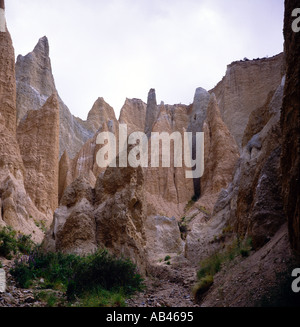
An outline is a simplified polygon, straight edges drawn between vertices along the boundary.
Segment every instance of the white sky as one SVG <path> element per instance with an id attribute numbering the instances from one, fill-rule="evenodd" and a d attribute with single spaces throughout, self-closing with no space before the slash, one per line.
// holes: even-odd
<path id="1" fill-rule="evenodd" d="M 274 55 L 283 51 L 283 28 L 284 0 L 46 0 L 6 0 L 6 19 L 13 39 L 16 55 L 20 54 L 24 55 L 33 50 L 39 38 L 45 35 L 49 38 L 52 67 L 57 89 L 61 97 L 74 115 L 85 119 L 95 100 L 102 96 L 115 110 L 117 118 L 126 98 L 139 98 L 146 102 L 149 89 L 155 87 L 158 102 L 163 101 L 168 104 L 183 103 L 187 104 L 192 103 L 196 87 L 202 87 L 208 90 L 214 87 L 224 76 L 227 64 L 245 57 L 250 59 Z"/>

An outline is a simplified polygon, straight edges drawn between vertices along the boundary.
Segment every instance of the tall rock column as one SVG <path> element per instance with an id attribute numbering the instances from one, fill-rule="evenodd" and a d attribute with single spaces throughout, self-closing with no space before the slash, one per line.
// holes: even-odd
<path id="1" fill-rule="evenodd" d="M 197 158 L 196 157 L 196 132 L 203 132 L 203 127 L 207 114 L 207 110 L 210 99 L 210 95 L 205 89 L 201 88 L 197 88 L 195 93 L 190 121 L 187 131 L 193 133 L 192 152 L 193 159 Z M 194 187 L 194 194 L 198 199 L 201 195 L 201 183 L 200 178 L 193 179 Z"/>
<path id="2" fill-rule="evenodd" d="M 16 91 L 15 68 L 15 60 L 14 51 L 11 38 L 6 26 L 4 7 L 4 0 L 0 1 L 0 208 L 1 212 L 0 219 L 0 227 L 5 226 L 10 226 L 20 233 L 32 235 L 33 240 L 37 242 L 41 241 L 43 237 L 43 232 L 35 225 L 45 220 L 45 216 L 38 211 L 27 194 L 24 187 L 24 179 L 25 171 L 16 137 Z"/>
<path id="3" fill-rule="evenodd" d="M 32 200 L 38 209 L 49 217 L 49 223 L 54 211 L 58 205 L 58 192 L 59 148 L 59 103 L 56 94 L 53 94 L 41 109 L 28 111 L 26 118 L 21 121 L 18 127 L 17 133 L 17 137 L 20 147 L 21 153 L 26 171 L 25 180 L 25 187 Z"/>
<path id="4" fill-rule="evenodd" d="M 281 117 L 281 125 L 283 141 L 282 146 L 281 164 L 284 208 L 288 218 L 290 240 L 293 248 L 300 253 L 300 175 L 299 171 L 300 161 L 300 72 L 300 64 L 299 60 L 300 52 L 300 32 L 296 33 L 292 30 L 292 24 L 295 19 L 292 15 L 293 10 L 299 6 L 299 0 L 285 0 L 285 14 L 284 31 L 285 43 L 286 65 L 286 79 Z"/>
<path id="5" fill-rule="evenodd" d="M 5 11 L 5 7 L 4 0 L 0 0 L 0 32 L 6 32 L 6 26 Z"/>
<path id="6" fill-rule="evenodd" d="M 149 92 L 148 96 L 146 113 L 145 132 L 146 133 L 148 137 L 150 137 L 153 127 L 156 122 L 159 115 L 159 108 L 157 105 L 156 94 L 155 89 L 151 89 Z"/>
<path id="7" fill-rule="evenodd" d="M 11 37 L 6 27 L 4 4 L 4 0 L 0 1 L 0 13 L 1 11 L 0 20 L 0 112 L 4 119 L 4 123 L 9 132 L 15 133 L 16 129 L 16 94 L 15 71 L 15 58 L 14 49 L 12 43 Z"/>

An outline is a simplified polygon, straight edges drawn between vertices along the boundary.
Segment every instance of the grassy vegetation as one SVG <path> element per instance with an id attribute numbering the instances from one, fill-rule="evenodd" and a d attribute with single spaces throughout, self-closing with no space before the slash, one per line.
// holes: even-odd
<path id="1" fill-rule="evenodd" d="M 136 292 L 142 290 L 144 286 L 142 277 L 138 273 L 136 267 L 130 260 L 123 258 L 118 258 L 112 255 L 106 250 L 99 250 L 92 254 L 86 256 L 58 253 L 44 253 L 41 249 L 32 242 L 30 236 L 26 236 L 18 234 L 10 228 L 5 228 L 0 231 L 0 255 L 10 259 L 16 255 L 13 268 L 9 271 L 20 288 L 33 288 L 37 290 L 36 297 L 44 301 L 49 307 L 54 306 L 69 306 L 73 305 L 80 306 L 125 306 L 125 299 L 129 297 Z M 58 298 L 58 294 L 62 294 L 61 298 Z"/>
<path id="2" fill-rule="evenodd" d="M 32 241 L 30 236 L 19 234 L 10 227 L 4 227 L 4 228 L 0 230 L 0 256 L 2 256 L 9 260 L 11 259 L 13 255 L 15 255 L 19 253 L 24 254 L 29 254 L 33 248 L 34 244 Z"/>
<path id="3" fill-rule="evenodd" d="M 192 292 L 196 300 L 201 300 L 201 298 L 209 289 L 212 285 L 214 281 L 213 276 L 209 275 L 207 275 L 199 280 L 195 286 L 193 287 Z"/>
<path id="4" fill-rule="evenodd" d="M 198 283 L 194 286 L 193 290 L 193 294 L 196 300 L 200 300 L 203 295 L 213 285 L 214 277 L 218 272 L 220 272 L 224 264 L 229 262 L 233 260 L 238 256 L 246 257 L 250 255 L 250 251 L 252 250 L 252 241 L 250 238 L 242 241 L 237 237 L 223 252 L 216 252 L 207 258 L 200 262 L 200 268 L 197 273 Z"/>
<path id="5" fill-rule="evenodd" d="M 76 255 L 57 253 L 44 253 L 39 250 L 35 250 L 26 260 L 20 259 L 15 261 L 15 267 L 10 271 L 20 287 L 24 288 L 28 288 L 34 285 L 37 280 L 43 279 L 43 283 L 38 286 L 41 288 L 58 290 L 65 293 L 69 303 L 76 301 L 85 306 L 94 305 L 97 301 L 97 306 L 117 304 L 118 306 L 125 304 L 125 298 L 142 289 L 143 285 L 141 276 L 137 273 L 135 265 L 126 259 L 114 257 L 105 250 L 100 250 L 92 254 L 83 257 Z"/>

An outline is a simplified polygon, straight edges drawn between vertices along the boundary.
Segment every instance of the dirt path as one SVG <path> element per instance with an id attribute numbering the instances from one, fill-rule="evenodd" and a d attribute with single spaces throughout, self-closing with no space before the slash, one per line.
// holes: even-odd
<path id="1" fill-rule="evenodd" d="M 131 307 L 195 307 L 199 306 L 193 300 L 192 292 L 191 291 L 196 279 L 196 269 L 189 267 L 181 268 L 161 267 L 152 274 L 156 277 L 147 277 L 145 281 L 146 287 L 145 291 L 138 294 L 131 299 L 127 301 L 127 305 Z"/>
<path id="2" fill-rule="evenodd" d="M 126 301 L 128 307 L 195 307 L 199 306 L 194 302 L 191 290 L 196 280 L 196 269 L 191 267 L 158 266 L 153 268 L 151 272 L 151 276 L 145 278 L 145 290 L 137 294 L 132 298 Z M 35 291 L 31 289 L 22 289 L 18 288 L 9 271 L 13 264 L 13 261 L 9 261 L 1 258 L 2 264 L 6 274 L 6 293 L 0 293 L 0 307 L 39 307 L 48 306 L 45 302 L 36 299 Z M 62 293 L 57 295 L 60 297 L 64 297 Z"/>

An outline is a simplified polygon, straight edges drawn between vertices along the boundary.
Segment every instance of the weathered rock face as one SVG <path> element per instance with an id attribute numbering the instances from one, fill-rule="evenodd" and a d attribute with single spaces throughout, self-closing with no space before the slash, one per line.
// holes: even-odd
<path id="1" fill-rule="evenodd" d="M 147 252 L 149 260 L 153 265 L 157 265 L 160 259 L 164 259 L 166 256 L 175 257 L 181 254 L 184 254 L 184 242 L 181 238 L 180 231 L 178 227 L 178 223 L 174 216 L 171 218 L 159 216 L 148 216 L 146 222 L 145 227 L 145 231 L 147 243 Z"/>
<path id="2" fill-rule="evenodd" d="M 42 37 L 32 52 L 24 56 L 19 55 L 17 59 L 16 66 L 17 92 L 17 123 L 19 124 L 29 110 L 39 110 L 53 93 L 57 93 L 54 80 L 52 73 L 51 61 L 49 57 L 49 45 L 47 37 Z M 91 119 L 86 122 L 74 117 L 70 112 L 68 108 L 58 95 L 60 111 L 60 158 L 65 150 L 72 159 L 87 140 L 92 138 L 100 123 L 95 115 L 91 114 Z"/>
<path id="3" fill-rule="evenodd" d="M 91 170 L 96 177 L 104 170 L 99 167 L 96 162 L 96 155 L 101 146 L 96 144 L 97 137 L 99 133 L 104 132 L 111 132 L 115 134 L 116 140 L 118 140 L 118 122 L 115 116 L 113 108 L 105 102 L 103 98 L 99 98 L 95 103 L 89 115 L 90 122 L 92 119 L 90 118 L 96 115 L 98 118 L 98 125 L 97 132 L 94 137 L 87 141 L 83 146 L 76 156 L 73 161 L 73 166 L 74 168 L 73 173 L 74 179 L 82 175 L 88 176 Z"/>
<path id="4" fill-rule="evenodd" d="M 101 245 L 110 249 L 116 254 L 121 254 L 130 258 L 142 269 L 146 269 L 147 259 L 145 248 L 146 244 L 145 239 L 145 229 L 144 225 L 146 217 L 146 204 L 144 196 L 144 178 L 142 170 L 140 167 L 136 169 L 131 168 L 118 168 L 120 169 L 108 168 L 103 177 L 99 176 L 95 190 L 95 196 L 96 210 L 94 211 L 97 227 L 97 240 Z"/>
<path id="5" fill-rule="evenodd" d="M 1 76 L 0 81 L 0 203 L 1 207 L 0 226 L 11 226 L 17 231 L 26 234 L 31 234 L 33 239 L 38 242 L 42 241 L 43 233 L 36 225 L 46 220 L 45 215 L 38 211 L 27 194 L 24 185 L 24 178 L 25 170 L 16 137 L 16 98 L 14 53 L 11 39 L 9 33 L 6 28 L 6 32 L 0 32 L 0 39 L 1 59 L 0 72 Z"/>
<path id="6" fill-rule="evenodd" d="M 274 93 L 281 81 L 284 71 L 284 55 L 280 54 L 271 58 L 266 59 L 238 62 L 234 62 L 228 66 L 226 74 L 223 79 L 212 91 L 216 96 L 221 112 L 222 117 L 230 132 L 234 137 L 241 150 L 242 141 L 247 124 L 252 111 L 264 107 L 271 93 Z"/>
<path id="7" fill-rule="evenodd" d="M 95 103 L 90 113 L 88 120 L 83 124 L 90 124 L 94 121 L 92 117 L 97 117 L 97 121 L 98 129 L 94 136 L 87 141 L 81 148 L 76 155 L 74 159 L 70 159 L 67 153 L 65 153 L 60 160 L 59 185 L 59 200 L 61 197 L 66 187 L 72 183 L 76 179 L 83 176 L 89 180 L 92 187 L 95 186 L 97 176 L 106 169 L 98 166 L 96 160 L 97 153 L 101 146 L 95 143 L 100 132 L 110 132 L 114 133 L 117 141 L 118 141 L 118 133 L 119 125 L 112 107 L 105 102 L 103 98 L 99 98 Z"/>
<path id="8" fill-rule="evenodd" d="M 185 178 L 185 171 L 184 162 L 182 167 L 174 167 L 174 146 L 172 141 L 167 146 L 170 150 L 170 163 L 169 167 L 163 167 L 161 160 L 159 163 L 159 167 L 152 167 L 151 162 L 151 155 L 149 157 L 149 163 L 148 168 L 145 169 L 145 180 L 147 196 L 148 210 L 149 215 L 156 215 L 180 218 L 182 215 L 184 207 L 194 194 L 193 180 Z M 183 105 L 175 105 L 173 106 L 161 104 L 159 107 L 159 116 L 151 132 L 156 133 L 168 133 L 165 135 L 170 136 L 175 132 L 179 132 L 183 143 L 183 134 L 187 127 L 189 122 L 188 107 Z M 152 142 L 149 138 L 148 153 L 151 154 Z M 159 147 L 160 158 L 162 155 L 162 142 Z M 163 138 L 167 141 L 167 136 Z"/>
<path id="9" fill-rule="evenodd" d="M 206 208 L 210 211 L 212 211 L 214 204 L 219 193 L 223 188 L 227 188 L 228 184 L 232 181 L 235 166 L 239 157 L 239 153 L 237 145 L 235 141 L 221 117 L 220 111 L 214 94 L 210 98 L 207 111 L 207 118 L 204 124 L 205 142 L 205 171 L 201 181 L 201 201 Z"/>
<path id="10" fill-rule="evenodd" d="M 16 93 L 15 70 L 15 61 L 14 50 L 10 34 L 6 28 L 6 32 L 0 32 L 0 103 L 1 113 L 4 120 L 4 123 L 8 131 L 15 134 L 16 128 Z"/>
<path id="11" fill-rule="evenodd" d="M 144 226 L 145 216 L 143 183 L 144 181 L 142 169 L 124 168 L 119 169 L 109 168 L 97 178 L 96 188 L 92 189 L 89 182 L 83 177 L 78 178 L 67 188 L 61 200 L 61 205 L 55 212 L 53 225 L 46 237 L 44 244 L 45 248 L 49 250 L 55 250 L 70 253 L 88 253 L 94 250 L 98 247 L 106 247 L 112 252 L 118 255 L 122 254 L 127 257 L 131 258 L 141 269 L 145 269 L 147 262 L 145 252 L 145 236 Z"/>
<path id="12" fill-rule="evenodd" d="M 96 237 L 96 226 L 95 219 L 93 215 L 94 207 L 93 208 L 94 203 L 93 190 L 87 181 L 83 177 L 76 180 L 67 188 L 61 201 L 61 205 L 55 212 L 52 226 L 46 237 L 44 242 L 46 249 L 53 251 L 62 251 L 67 253 L 86 254 L 92 252 L 97 248 Z"/>
<path id="13" fill-rule="evenodd" d="M 256 115 L 252 115 L 248 123 L 249 128 L 247 137 L 252 137 L 247 145 L 242 149 L 242 153 L 235 170 L 233 181 L 228 188 L 221 191 L 213 210 L 210 224 L 215 228 L 218 227 L 218 233 L 222 232 L 222 228 L 227 225 L 231 225 L 239 235 L 251 237 L 253 241 L 254 248 L 260 248 L 271 239 L 285 221 L 285 217 L 282 206 L 281 189 L 280 168 L 279 162 L 281 147 L 281 133 L 279 123 L 283 92 L 284 82 L 284 78 L 281 85 L 277 89 L 268 107 L 264 107 L 267 112 L 262 114 L 262 116 L 271 118 L 258 134 L 252 135 L 256 130 Z M 213 240 L 212 235 L 209 240 L 205 242 L 207 249 L 207 244 Z M 258 116 L 258 125 L 262 122 Z"/>
<path id="14" fill-rule="evenodd" d="M 260 247 L 266 243 L 275 233 L 285 220 L 282 205 L 280 177 L 280 166 L 279 161 L 281 149 L 280 145 L 281 141 L 281 133 L 279 123 L 284 83 L 278 87 L 269 107 L 269 112 L 271 117 L 269 121 L 259 134 L 255 134 L 244 149 L 241 158 L 239 192 L 237 200 L 237 230 L 242 236 L 247 232 L 253 239 L 253 243 L 255 247 Z"/>
<path id="15" fill-rule="evenodd" d="M 59 148 L 59 103 L 56 95 L 54 93 L 47 101 L 41 109 L 37 111 L 32 110 L 27 112 L 26 116 L 21 121 L 17 129 L 17 137 L 25 169 L 25 187 L 30 197 L 40 211 L 49 217 L 47 222 L 51 223 L 53 213 L 58 205 L 58 170 Z"/>
<path id="16" fill-rule="evenodd" d="M 285 44 L 286 66 L 286 82 L 284 91 L 284 95 L 281 118 L 282 142 L 281 170 L 282 172 L 282 185 L 284 205 L 285 212 L 288 218 L 289 228 L 289 236 L 293 249 L 300 253 L 300 178 L 299 174 L 300 160 L 300 119 L 299 115 L 300 99 L 300 78 L 300 65 L 299 61 L 300 49 L 300 33 L 294 33 L 291 27 L 293 19 L 291 12 L 299 6 L 299 2 L 295 0 L 287 0 L 285 3 L 285 15 L 284 30 Z"/>
<path id="17" fill-rule="evenodd" d="M 115 115 L 114 109 L 107 103 L 105 101 L 103 98 L 98 98 L 95 102 L 93 106 L 88 115 L 87 120 L 82 122 L 83 126 L 85 126 L 87 130 L 91 131 L 95 134 L 99 129 L 103 130 L 103 125 L 108 123 L 110 120 L 112 124 L 116 125 L 117 121 Z"/>
<path id="18" fill-rule="evenodd" d="M 264 105 L 250 112 L 239 150 L 221 118 L 216 101 L 213 94 L 206 114 L 208 118 L 204 124 L 205 140 L 205 171 L 201 181 L 201 197 L 194 207 L 185 214 L 185 221 L 190 222 L 186 225 L 189 230 L 186 240 L 186 256 L 191 262 L 202 259 L 216 251 L 221 250 L 222 242 L 217 241 L 226 226 L 231 226 L 235 232 L 242 236 L 252 237 L 254 248 L 258 249 L 271 239 L 285 221 L 285 217 L 282 206 L 280 170 L 281 134 L 279 123 L 285 79 L 283 78 L 275 90 L 265 94 Z M 230 94 L 236 91 L 229 88 L 225 91 Z M 262 67 L 267 63 L 262 59 Z M 245 92 L 243 102 L 248 97 Z M 251 67 L 251 62 L 247 62 L 247 66 Z M 238 81 L 243 85 L 245 81 Z M 255 65 L 260 63 L 256 60 Z M 254 91 L 250 87 L 250 92 Z"/>
<path id="19" fill-rule="evenodd" d="M 71 184 L 73 180 L 72 169 L 72 163 L 66 151 L 65 151 L 61 158 L 59 162 L 59 169 L 58 188 L 58 200 L 60 201 L 61 198 L 66 188 Z"/>
<path id="20" fill-rule="evenodd" d="M 6 178 L 0 180 L 1 210 L 2 211 L 0 219 L 0 227 L 9 226 L 21 234 L 31 235 L 34 242 L 41 243 L 44 236 L 43 231 L 36 226 L 43 226 L 47 219 L 45 215 L 38 211 L 25 190 L 22 175 L 20 174 L 16 177 L 8 170 L 1 170 L 1 173 L 5 173 Z"/>
<path id="21" fill-rule="evenodd" d="M 136 99 L 126 99 L 125 103 L 121 110 L 119 121 L 120 124 L 127 124 L 128 132 L 129 135 L 134 132 L 138 132 L 139 131 L 143 132 L 145 130 L 146 114 L 147 106 L 142 100 Z"/>
<path id="22" fill-rule="evenodd" d="M 17 58 L 16 67 L 17 93 L 17 125 L 24 117 L 28 110 L 36 110 L 40 109 L 51 95 L 56 92 L 54 80 L 52 72 L 51 62 L 49 56 L 49 45 L 47 37 L 43 37 L 39 41 L 32 52 L 23 57 L 20 54 Z"/>
<path id="23" fill-rule="evenodd" d="M 239 151 L 236 143 L 222 119 L 220 113 L 214 93 L 210 97 L 206 114 L 206 118 L 203 127 L 205 138 L 205 169 L 203 177 L 201 179 L 201 196 L 196 205 L 191 211 L 186 213 L 185 220 L 190 222 L 189 227 L 190 231 L 187 236 L 185 253 L 187 258 L 192 262 L 199 261 L 199 258 L 204 257 L 216 248 L 210 243 L 216 235 L 220 234 L 226 222 L 219 219 L 208 221 L 210 217 L 217 199 L 221 190 L 227 188 L 233 179 L 234 171 L 239 155 Z"/>
<path id="24" fill-rule="evenodd" d="M 297 263 L 293 257 L 292 252 L 289 246 L 287 226 L 284 224 L 270 241 L 256 252 L 241 262 L 235 262 L 215 276 L 213 286 L 201 304 L 202 307 L 264 307 L 269 306 L 273 307 L 298 305 L 291 301 L 287 304 L 283 294 L 287 294 L 290 287 L 285 281 L 289 280 L 291 272 L 291 267 L 296 267 Z"/>

